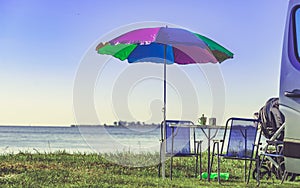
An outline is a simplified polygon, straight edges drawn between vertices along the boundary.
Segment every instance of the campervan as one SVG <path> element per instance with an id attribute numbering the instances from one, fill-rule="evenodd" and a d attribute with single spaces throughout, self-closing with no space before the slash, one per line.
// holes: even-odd
<path id="1" fill-rule="evenodd" d="M 300 0 L 290 0 L 288 8 L 288 13 L 287 17 L 286 22 L 282 52 L 280 79 L 279 107 L 282 113 L 283 113 L 285 117 L 285 121 L 284 140 L 284 149 L 283 153 L 284 155 L 285 167 L 288 172 L 300 174 Z"/>

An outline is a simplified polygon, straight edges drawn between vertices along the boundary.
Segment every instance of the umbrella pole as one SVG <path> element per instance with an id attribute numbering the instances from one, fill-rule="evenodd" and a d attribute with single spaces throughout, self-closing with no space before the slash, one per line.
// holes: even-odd
<path id="1" fill-rule="evenodd" d="M 162 152 L 161 158 L 162 170 L 162 178 L 165 178 L 165 162 L 166 146 L 166 45 L 164 45 L 164 98 L 163 115 L 164 120 L 163 125 L 163 135 Z"/>

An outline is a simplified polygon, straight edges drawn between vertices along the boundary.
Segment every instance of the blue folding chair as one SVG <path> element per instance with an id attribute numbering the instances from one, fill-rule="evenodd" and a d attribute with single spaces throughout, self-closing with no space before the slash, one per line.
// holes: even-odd
<path id="1" fill-rule="evenodd" d="M 199 161 L 199 157 L 200 159 L 200 173 L 199 171 L 200 175 L 202 171 L 201 144 L 203 142 L 199 140 L 196 140 L 195 132 L 195 128 L 193 122 L 189 121 L 171 120 L 166 120 L 166 129 L 165 133 L 163 131 L 163 123 L 162 121 L 161 132 L 161 139 L 162 137 L 161 148 L 162 148 L 162 144 L 165 142 L 166 143 L 166 152 L 162 154 L 162 149 L 160 150 L 160 155 L 165 155 L 166 157 L 170 157 L 170 179 L 172 179 L 173 161 L 173 157 L 195 157 L 196 161 L 195 168 L 195 177 L 197 177 Z M 164 134 L 167 136 L 165 141 L 163 139 Z M 160 170 L 161 164 L 159 166 L 159 173 L 160 175 Z"/>
<path id="2" fill-rule="evenodd" d="M 213 156 L 211 164 L 210 171 L 211 171 L 214 156 L 218 156 L 218 163 L 217 167 L 218 175 L 218 181 L 220 184 L 220 158 L 236 160 L 245 160 L 244 168 L 244 172 L 245 182 L 249 182 L 252 165 L 252 161 L 256 161 L 256 165 L 258 165 L 258 147 L 260 140 L 260 134 L 257 133 L 259 121 L 257 119 L 237 118 L 231 118 L 227 120 L 226 125 L 224 132 L 223 139 L 214 141 L 213 150 Z M 247 178 L 247 161 L 250 161 L 250 164 L 248 176 Z M 221 150 L 219 150 L 219 145 L 221 142 Z M 215 148 L 217 151 L 216 153 Z M 229 134 L 228 132 L 229 129 Z"/>

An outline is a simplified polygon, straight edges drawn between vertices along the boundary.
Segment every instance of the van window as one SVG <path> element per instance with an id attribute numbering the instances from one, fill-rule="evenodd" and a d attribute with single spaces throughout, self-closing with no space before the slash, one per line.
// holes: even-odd
<path id="1" fill-rule="evenodd" d="M 295 12 L 295 37 L 296 45 L 295 43 L 296 50 L 295 50 L 297 54 L 296 54 L 298 61 L 300 58 L 300 8 L 297 8 Z"/>

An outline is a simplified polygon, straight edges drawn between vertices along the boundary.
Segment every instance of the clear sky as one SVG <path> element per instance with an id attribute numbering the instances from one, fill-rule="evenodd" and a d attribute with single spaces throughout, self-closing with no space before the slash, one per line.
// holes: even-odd
<path id="1" fill-rule="evenodd" d="M 91 0 L 87 1 L 72 0 L 53 0 L 49 1 L 31 0 L 0 0 L 0 84 L 1 88 L 0 97 L 0 125 L 67 125 L 76 123 L 73 104 L 73 89 L 77 71 L 88 52 L 95 47 L 97 41 L 112 31 L 127 25 L 150 21 L 168 23 L 186 28 L 215 40 L 230 50 L 235 54 L 234 59 L 226 61 L 219 66 L 225 85 L 225 105 L 224 118 L 235 116 L 251 117 L 270 97 L 278 96 L 281 52 L 288 2 L 287 0 L 253 0 L 249 1 L 235 0 L 222 1 L 218 0 L 181 1 L 171 0 L 162 1 L 158 0 L 144 1 L 118 1 L 114 0 L 106 1 Z M 154 92 L 154 98 L 149 95 L 141 99 L 143 88 L 152 88 L 153 79 L 151 83 L 143 82 L 136 87 L 136 92 L 131 91 L 127 98 L 135 119 L 122 118 L 125 120 L 148 121 L 151 108 L 161 108 L 160 92 Z M 113 78 L 104 78 L 105 74 L 112 77 L 114 66 L 106 70 L 112 70 L 111 74 L 106 73 L 100 76 L 100 80 L 95 88 L 95 107 L 102 123 L 110 123 L 121 118 L 122 111 L 106 110 L 101 109 L 102 103 L 111 106 L 116 98 L 109 96 L 109 92 L 103 94 L 102 90 L 97 88 L 100 83 Z M 179 112 L 175 111 L 191 100 L 187 98 L 176 100 L 176 94 L 168 100 L 169 117 L 174 119 Z M 207 94 L 197 95 L 200 106 L 210 105 L 205 98 Z M 211 115 L 210 108 L 201 108 L 195 113 Z M 143 105 L 137 101 L 149 101 L 145 103 L 147 109 L 143 109 Z M 125 69 L 127 64 L 120 64 L 120 69 Z M 174 89 L 170 87 L 169 91 L 176 93 L 176 85 Z M 196 80 L 193 85 L 204 84 Z M 152 109 L 152 113 L 161 111 Z"/>

